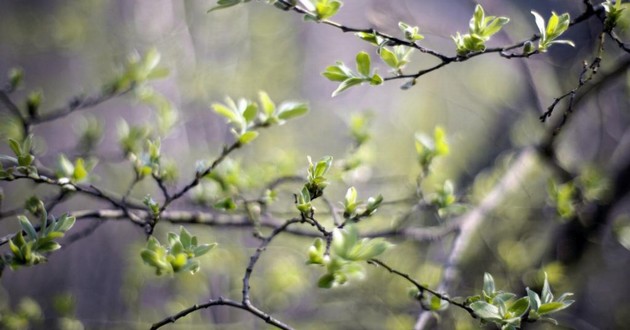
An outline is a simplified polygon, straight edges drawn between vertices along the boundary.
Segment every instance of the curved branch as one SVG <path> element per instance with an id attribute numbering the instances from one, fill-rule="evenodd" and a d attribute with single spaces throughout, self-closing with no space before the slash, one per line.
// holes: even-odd
<path id="1" fill-rule="evenodd" d="M 198 305 L 194 305 L 181 311 L 173 316 L 170 316 L 158 322 L 153 324 L 150 329 L 155 330 L 160 328 L 167 324 L 174 323 L 179 319 L 184 317 L 191 313 L 202 309 L 206 309 L 215 306 L 229 306 L 247 311 L 256 316 L 264 320 L 268 323 L 275 325 L 282 329 L 292 329 L 288 326 L 282 327 L 269 321 L 275 320 L 268 315 L 264 313 L 261 315 L 259 310 L 251 308 L 254 306 L 246 306 L 239 302 L 221 297 L 217 299 L 211 299 L 207 302 L 203 304 Z"/>

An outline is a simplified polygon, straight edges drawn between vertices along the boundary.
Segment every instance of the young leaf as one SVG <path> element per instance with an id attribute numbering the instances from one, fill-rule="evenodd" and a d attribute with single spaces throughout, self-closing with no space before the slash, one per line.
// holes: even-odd
<path id="1" fill-rule="evenodd" d="M 345 80 L 333 91 L 332 96 L 333 97 L 346 90 L 351 87 L 361 84 L 364 80 L 361 78 L 350 78 Z"/>
<path id="2" fill-rule="evenodd" d="M 37 233 L 34 228 L 30 222 L 25 216 L 19 214 L 18 219 L 23 230 L 28 236 L 30 240 L 36 240 L 37 238 Z"/>
<path id="3" fill-rule="evenodd" d="M 258 137 L 259 133 L 255 131 L 250 131 L 243 133 L 239 138 L 239 143 L 242 145 L 248 144 Z"/>
<path id="4" fill-rule="evenodd" d="M 370 57 L 366 52 L 362 51 L 363 52 L 358 53 L 356 57 L 357 69 L 358 72 L 362 75 L 366 77 L 370 76 L 370 67 L 371 69 Z"/>
<path id="5" fill-rule="evenodd" d="M 495 306 L 488 303 L 484 301 L 478 301 L 470 304 L 470 308 L 473 310 L 476 315 L 485 320 L 496 321 L 500 321 L 504 318 L 499 314 L 499 309 Z"/>
<path id="6" fill-rule="evenodd" d="M 484 273 L 484 279 L 483 290 L 486 295 L 490 296 L 494 295 L 495 291 L 496 291 L 495 286 L 494 280 L 491 274 L 487 273 Z"/>
<path id="7" fill-rule="evenodd" d="M 337 63 L 339 64 L 332 66 L 328 66 L 322 74 L 323 76 L 332 81 L 338 81 L 340 82 L 345 80 L 349 78 L 350 77 L 349 72 L 350 74 L 349 69 L 345 71 L 342 67 L 342 66 L 346 67 L 341 63 Z"/>
<path id="8" fill-rule="evenodd" d="M 263 111 L 267 118 L 271 117 L 274 113 L 276 109 L 276 107 L 274 103 L 266 92 L 262 91 L 259 92 L 259 97 L 260 101 Z"/>
<path id="9" fill-rule="evenodd" d="M 301 103 L 287 102 L 282 104 L 279 110 L 278 118 L 283 120 L 287 120 L 304 115 L 308 112 L 308 105 Z"/>

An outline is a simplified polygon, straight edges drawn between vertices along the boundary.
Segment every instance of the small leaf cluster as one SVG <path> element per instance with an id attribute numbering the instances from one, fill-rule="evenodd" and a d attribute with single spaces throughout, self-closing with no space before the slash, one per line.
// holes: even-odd
<path id="1" fill-rule="evenodd" d="M 307 214 L 314 210 L 311 201 L 319 197 L 323 194 L 323 190 L 328 186 L 329 182 L 325 176 L 332 165 L 333 158 L 330 156 L 326 156 L 322 158 L 314 165 L 311 158 L 309 155 L 308 158 L 309 166 L 307 170 L 307 181 L 296 198 L 296 208 L 303 214 Z"/>
<path id="2" fill-rule="evenodd" d="M 331 156 L 324 156 L 315 164 L 313 164 L 311 157 L 307 157 L 309 164 L 307 172 L 307 182 L 305 185 L 308 189 L 312 197 L 315 198 L 321 196 L 324 188 L 328 186 L 329 183 L 325 176 L 331 167 L 333 159 Z"/>
<path id="3" fill-rule="evenodd" d="M 147 208 L 147 209 L 155 220 L 156 219 L 158 218 L 160 214 L 160 207 L 159 203 L 154 200 L 151 196 L 152 195 L 146 195 L 143 199 L 143 203 Z"/>
<path id="4" fill-rule="evenodd" d="M 406 40 L 413 42 L 418 41 L 424 39 L 423 35 L 419 34 L 419 27 L 415 26 L 412 26 L 408 24 L 403 22 L 399 22 L 398 25 L 400 29 L 403 33 Z"/>
<path id="5" fill-rule="evenodd" d="M 17 216 L 22 230 L 9 240 L 9 245 L 11 254 L 3 257 L 2 263 L 7 264 L 13 269 L 22 266 L 29 266 L 41 263 L 47 260 L 46 254 L 59 249 L 62 246 L 54 240 L 63 237 L 65 233 L 73 226 L 76 220 L 75 217 L 64 214 L 57 220 L 53 215 L 48 220 L 48 214 L 40 200 L 40 204 L 37 211 L 40 215 L 41 224 L 38 232 L 26 216 L 21 215 Z"/>
<path id="6" fill-rule="evenodd" d="M 465 55 L 472 52 L 477 52 L 484 51 L 486 48 L 485 44 L 490 38 L 493 35 L 500 31 L 502 27 L 509 22 L 509 18 L 505 17 L 486 16 L 484 10 L 481 5 L 478 4 L 475 8 L 474 14 L 469 23 L 469 33 L 462 36 L 459 32 L 454 36 L 452 36 L 453 41 L 455 42 L 458 55 Z"/>
<path id="7" fill-rule="evenodd" d="M 265 92 L 259 92 L 260 108 L 263 110 L 259 112 L 259 108 L 258 104 L 252 101 L 242 98 L 235 102 L 232 98 L 226 97 L 225 104 L 217 103 L 213 103 L 212 108 L 218 114 L 226 118 L 232 126 L 232 132 L 235 136 L 240 144 L 243 145 L 250 143 L 258 136 L 258 132 L 253 129 L 262 126 L 270 126 L 276 124 L 281 125 L 287 120 L 303 115 L 308 112 L 308 107 L 306 104 L 297 102 L 285 102 L 276 107 L 275 104 Z"/>
<path id="8" fill-rule="evenodd" d="M 548 183 L 548 193 L 552 203 L 560 217 L 564 219 L 569 219 L 576 215 L 577 207 L 580 202 L 580 198 L 586 201 L 597 201 L 604 198 L 609 190 L 610 184 L 609 180 L 598 170 L 593 167 L 586 167 L 579 176 L 572 180 L 564 183 L 558 183 L 552 179 Z"/>
<path id="9" fill-rule="evenodd" d="M 361 263 L 378 256 L 394 245 L 381 238 L 369 239 L 359 239 L 359 234 L 357 228 L 353 225 L 348 225 L 342 229 L 337 228 L 332 232 L 331 253 L 326 256 L 326 249 L 324 241 L 319 238 L 315 239 L 313 245 L 309 248 L 307 264 L 314 264 L 326 267 L 326 274 L 320 277 L 317 285 L 322 288 L 329 288 L 347 283 L 348 279 L 361 279 L 365 277 L 365 270 Z"/>
<path id="10" fill-rule="evenodd" d="M 540 34 L 540 37 L 538 45 L 538 51 L 542 52 L 546 52 L 549 46 L 553 44 L 566 44 L 575 47 L 574 42 L 567 40 L 555 40 L 568 29 L 570 22 L 570 17 L 568 13 L 565 13 L 559 16 L 554 12 L 553 12 L 546 25 L 543 17 L 535 11 L 530 12 L 535 17 L 535 21 Z"/>
<path id="11" fill-rule="evenodd" d="M 606 18 L 604 22 L 606 31 L 611 31 L 617 24 L 621 18 L 622 13 L 625 8 L 622 8 L 622 1 L 620 0 L 613 1 L 607 0 L 602 4 L 606 13 Z"/>
<path id="12" fill-rule="evenodd" d="M 319 21 L 330 18 L 336 14 L 343 4 L 341 1 L 335 0 L 304 0 L 302 2 L 306 8 L 306 9 L 312 13 L 305 16 L 305 20 L 312 20 Z"/>
<path id="13" fill-rule="evenodd" d="M 441 187 L 439 187 L 435 193 L 431 194 L 428 198 L 430 202 L 437 210 L 439 216 L 443 217 L 447 215 L 461 213 L 464 209 L 464 205 L 457 203 L 456 204 L 457 200 L 453 183 L 449 180 L 446 180 Z"/>
<path id="14" fill-rule="evenodd" d="M 158 66 L 161 59 L 161 55 L 155 48 L 151 48 L 142 56 L 137 53 L 130 55 L 121 73 L 115 78 L 113 82 L 106 86 L 106 91 L 114 93 L 124 91 L 137 86 L 141 85 L 149 80 L 157 79 L 165 77 L 169 74 L 169 70 L 167 68 Z"/>
<path id="15" fill-rule="evenodd" d="M 327 67 L 323 73 L 323 76 L 332 81 L 341 82 L 339 86 L 333 91 L 332 95 L 333 97 L 346 90 L 351 87 L 365 83 L 369 83 L 371 85 L 379 85 L 383 83 L 382 77 L 371 70 L 371 60 L 369 54 L 363 51 L 356 55 L 356 66 L 357 72 L 353 71 L 343 63 L 338 61 L 336 65 Z"/>
<path id="16" fill-rule="evenodd" d="M 365 202 L 358 200 L 358 195 L 357 191 L 355 187 L 350 187 L 347 191 L 345 195 L 343 203 L 344 211 L 343 215 L 346 220 L 358 221 L 361 218 L 370 216 L 374 214 L 382 202 L 383 198 L 381 194 L 376 197 L 371 197 Z"/>
<path id="17" fill-rule="evenodd" d="M 520 328 L 523 319 L 534 320 L 542 320 L 556 323 L 554 319 L 541 316 L 561 310 L 571 305 L 574 301 L 564 300 L 572 293 L 564 293 L 555 303 L 545 274 L 545 282 L 542 293 L 543 297 L 542 301 L 536 292 L 527 289 L 527 296 L 517 298 L 516 294 L 499 290 L 496 289 L 494 279 L 489 273 L 485 273 L 482 294 L 468 298 L 466 302 L 473 312 L 485 323 L 494 323 L 501 327 L 502 330 L 514 330 Z"/>
<path id="18" fill-rule="evenodd" d="M 542 291 L 540 296 L 535 292 L 526 287 L 530 303 L 530 310 L 528 319 L 546 321 L 553 323 L 557 325 L 557 321 L 555 319 L 545 316 L 547 315 L 567 308 L 574 303 L 574 300 L 569 300 L 568 298 L 574 294 L 570 293 L 565 293 L 556 299 L 555 299 L 549 285 L 546 272 Z"/>
<path id="19" fill-rule="evenodd" d="M 73 164 L 65 155 L 61 154 L 58 159 L 56 175 L 60 182 L 69 181 L 74 183 L 83 181 L 87 178 L 89 173 L 96 165 L 94 161 L 87 162 L 82 158 L 77 158 Z"/>
<path id="20" fill-rule="evenodd" d="M 407 63 L 408 65 L 410 55 L 413 49 L 404 45 L 393 45 L 392 41 L 383 37 L 376 33 L 360 32 L 354 34 L 363 40 L 377 47 L 377 53 L 386 65 L 387 64 L 395 74 L 402 74 L 402 70 Z M 425 38 L 417 33 L 419 27 L 412 27 L 404 23 L 400 22 L 399 25 L 405 36 L 415 40 L 420 40 Z"/>
<path id="21" fill-rule="evenodd" d="M 217 245 L 216 243 L 208 244 L 198 244 L 198 240 L 196 236 L 191 235 L 184 227 L 180 227 L 179 235 L 170 231 L 168 235 L 168 245 L 164 246 L 153 236 L 148 239 L 146 246 L 141 252 L 141 256 L 144 262 L 148 265 L 155 268 L 157 275 L 185 272 L 196 273 L 200 267 L 199 261 L 192 259 L 204 255 Z"/>
<path id="22" fill-rule="evenodd" d="M 398 45 L 391 48 L 385 47 L 380 47 L 378 53 L 381 58 L 394 72 L 398 74 L 402 74 L 402 70 L 407 63 L 409 63 L 409 58 L 411 53 L 413 49 L 409 47 L 401 45 Z"/>
<path id="23" fill-rule="evenodd" d="M 439 156 L 444 156 L 449 154 L 449 145 L 446 138 L 446 132 L 442 127 L 436 126 L 434 130 L 433 138 L 427 136 L 423 134 L 417 133 L 415 136 L 415 146 L 418 157 L 418 161 L 420 165 L 425 172 L 428 172 L 434 159 Z"/>
<path id="24" fill-rule="evenodd" d="M 145 145 L 145 146 L 139 154 L 133 153 L 129 153 L 129 158 L 134 166 L 134 170 L 138 179 L 141 179 L 147 176 L 152 175 L 159 177 L 165 176 L 165 174 L 161 167 L 161 141 L 158 139 L 147 139 Z"/>
<path id="25" fill-rule="evenodd" d="M 22 298 L 15 308 L 12 309 L 8 303 L 2 305 L 0 311 L 0 328 L 10 330 L 20 330 L 41 327 L 44 316 L 40 306 L 34 299 L 26 297 L 28 298 Z"/>
<path id="26" fill-rule="evenodd" d="M 13 139 L 9 139 L 8 143 L 16 158 L 10 157 L 11 156 L 0 155 L 0 159 L 16 164 L 17 166 L 4 169 L 2 163 L 0 163 L 0 179 L 12 178 L 14 170 L 26 175 L 37 174 L 37 168 L 32 165 L 35 159 L 35 157 L 31 154 L 32 142 L 33 136 L 29 135 L 20 143 Z"/>

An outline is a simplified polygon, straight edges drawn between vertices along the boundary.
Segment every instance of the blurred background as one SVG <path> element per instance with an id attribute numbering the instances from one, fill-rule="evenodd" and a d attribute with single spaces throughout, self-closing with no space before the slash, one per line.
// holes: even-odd
<path id="1" fill-rule="evenodd" d="M 369 51 L 380 75 L 391 76 L 386 66 L 377 59 L 375 48 L 349 33 L 303 20 L 300 16 L 258 1 L 207 14 L 214 1 L 123 0 L 43 1 L 3 0 L 0 4 L 0 73 L 19 66 L 25 73 L 25 85 L 11 96 L 19 105 L 32 90 L 44 92 L 43 111 L 65 105 L 73 96 L 97 92 L 114 77 L 129 54 L 157 48 L 171 74 L 151 85 L 169 100 L 166 108 L 179 119 L 162 140 L 162 152 L 176 169 L 179 186 L 193 178 L 196 160 L 212 160 L 232 138 L 228 125 L 209 108 L 226 96 L 256 99 L 262 89 L 274 99 L 307 101 L 312 111 L 286 125 L 265 130 L 253 144 L 237 152 L 220 170 L 231 175 L 232 193 L 255 197 L 265 183 L 283 175 L 305 174 L 307 154 L 317 159 L 327 154 L 341 160 L 354 150 L 348 128 L 352 114 L 362 113 L 371 118 L 371 140 L 358 152 L 362 165 L 338 177 L 326 190 L 330 201 L 341 201 L 348 186 L 356 186 L 362 199 L 381 193 L 389 202 L 414 196 L 418 168 L 414 146 L 414 133 L 432 134 L 436 124 L 446 128 L 452 153 L 439 161 L 422 187 L 430 194 L 446 179 L 452 180 L 463 202 L 477 204 L 510 166 L 513 156 L 524 147 L 539 143 L 550 125 L 537 119 L 555 98 L 576 86 L 583 61 L 593 59 L 601 23 L 595 17 L 571 29 L 566 35 L 577 47 L 553 46 L 548 53 L 522 60 L 486 55 L 461 63 L 455 63 L 420 78 L 412 89 L 401 90 L 402 79 L 376 87 L 359 86 L 331 99 L 335 84 L 320 76 L 325 67 L 341 60 L 353 68 L 356 52 Z M 461 281 L 451 296 L 467 296 L 480 293 L 484 271 L 492 273 L 501 289 L 521 293 L 527 287 L 540 289 L 545 271 L 555 292 L 575 292 L 576 303 L 557 317 L 563 329 L 624 329 L 630 321 L 630 262 L 629 169 L 630 165 L 629 94 L 628 55 L 607 41 L 601 69 L 584 96 L 578 93 L 579 103 L 555 145 L 560 164 L 575 175 L 594 167 L 608 179 L 608 194 L 582 208 L 578 217 L 562 220 L 548 201 L 547 183 L 556 174 L 543 160 L 491 214 L 473 241 L 463 263 Z M 89 236 L 52 255 L 46 264 L 4 273 L 0 283 L 0 315 L 38 314 L 27 329 L 146 329 L 153 323 L 184 308 L 219 295 L 239 299 L 244 268 L 259 243 L 247 229 L 223 229 L 192 225 L 187 228 L 203 242 L 219 242 L 219 246 L 203 258 L 199 274 L 158 277 L 138 256 L 146 240 L 142 229 L 123 220 L 110 220 Z M 367 268 L 367 279 L 329 290 L 316 288 L 321 269 L 303 264 L 311 239 L 281 234 L 265 252 L 252 277 L 252 301 L 263 310 L 298 329 L 411 329 L 421 307 L 408 296 L 409 284 L 377 268 Z M 99 155 L 94 184 L 123 194 L 134 175 L 118 143 L 124 126 L 153 127 L 161 110 L 130 95 L 34 128 L 37 159 L 53 169 L 59 155 Z M 334 20 L 348 26 L 371 28 L 399 36 L 398 21 L 420 26 L 421 44 L 449 55 L 454 54 L 453 33 L 466 31 L 475 5 L 474 1 L 346 1 Z M 582 12 L 582 2 L 552 1 L 509 2 L 490 0 L 481 2 L 487 14 L 510 17 L 510 23 L 490 41 L 489 46 L 507 45 L 528 38 L 537 31 L 530 9 L 548 17 L 551 11 L 576 15 Z M 396 247 L 381 258 L 387 263 L 434 288 L 439 283 L 452 240 L 449 236 L 439 241 L 420 243 L 392 237 Z M 191 314 L 167 329 L 261 329 L 269 326 L 241 310 L 219 307 Z M 407 214 L 413 227 L 441 224 L 427 212 L 409 212 L 411 205 L 397 204 L 383 207 L 376 216 L 362 223 L 360 229 L 389 228 Z M 57 190 L 24 182 L 0 182 L 4 195 L 2 211 L 19 208 L 29 196 L 51 197 Z M 463 311 L 451 309 L 443 313 L 439 329 L 475 329 L 480 325 Z M 61 203 L 53 213 L 110 206 L 83 196 Z M 277 207 L 288 218 L 295 215 L 292 195 L 301 185 L 282 186 Z M 9 112 L 1 108 L 0 131 L 3 140 L 21 134 Z M 433 58 L 414 53 L 405 72 L 414 72 L 436 63 Z M 143 180 L 130 194 L 139 199 L 150 193 L 159 196 L 159 189 L 149 180 Z M 190 195 L 198 201 L 225 192 L 210 184 Z M 14 215 L 0 220 L 0 235 L 6 235 L 20 228 Z M 161 222 L 155 233 L 161 240 L 178 227 Z M 208 209 L 187 200 L 175 205 L 179 209 Z M 89 150 L 80 150 L 87 131 L 95 134 Z M 91 227 L 91 220 L 80 220 L 73 231 Z M 552 325 L 528 324 L 526 328 L 545 329 Z M 630 37 L 622 25 L 619 33 L 625 41 Z M 0 153 L 11 153 L 4 142 Z M 565 109 L 558 107 L 554 119 Z"/>

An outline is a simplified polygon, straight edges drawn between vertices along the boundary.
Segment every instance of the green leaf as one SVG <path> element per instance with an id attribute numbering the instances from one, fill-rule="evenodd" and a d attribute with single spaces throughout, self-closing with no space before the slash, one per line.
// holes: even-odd
<path id="1" fill-rule="evenodd" d="M 248 103 L 244 111 L 243 112 L 243 116 L 245 120 L 247 123 L 251 123 L 255 118 L 257 114 L 257 105 L 254 103 Z"/>
<path id="2" fill-rule="evenodd" d="M 332 66 L 328 66 L 322 74 L 323 76 L 332 81 L 343 81 L 349 78 L 351 76 L 349 75 L 348 74 L 348 70 L 343 70 L 340 66 L 344 64 L 337 64 L 339 65 Z"/>
<path id="3" fill-rule="evenodd" d="M 153 71 L 156 68 L 160 61 L 161 57 L 160 53 L 158 52 L 156 48 L 150 48 L 145 54 L 143 61 L 143 68 L 145 71 L 147 75 Z"/>
<path id="4" fill-rule="evenodd" d="M 72 228 L 76 221 L 76 219 L 74 216 L 70 216 L 66 214 L 63 214 L 57 223 L 56 227 L 55 225 L 55 230 L 61 232 L 65 232 Z"/>
<path id="5" fill-rule="evenodd" d="M 380 85 L 384 82 L 383 81 L 382 77 L 377 74 L 375 74 L 371 77 L 370 82 L 370 84 L 373 85 Z"/>
<path id="6" fill-rule="evenodd" d="M 232 122 L 237 123 L 242 121 L 242 119 L 240 115 L 236 113 L 231 109 L 223 105 L 218 103 L 215 103 L 211 105 L 211 106 L 216 113 L 223 116 L 228 119 L 229 122 Z"/>
<path id="7" fill-rule="evenodd" d="M 541 305 L 541 301 L 539 295 L 535 292 L 531 290 L 528 288 L 526 288 L 526 289 L 530 302 L 531 309 L 536 312 Z"/>
<path id="8" fill-rule="evenodd" d="M 34 228 L 30 222 L 26 217 L 22 215 L 18 215 L 18 219 L 21 226 L 23 230 L 28 236 L 30 240 L 36 240 L 37 238 L 37 233 Z"/>
<path id="9" fill-rule="evenodd" d="M 397 69 L 398 69 L 399 65 L 399 61 L 397 57 L 393 52 L 388 49 L 384 47 L 380 49 L 380 53 L 379 54 L 382 59 L 386 64 L 392 68 Z"/>
<path id="10" fill-rule="evenodd" d="M 346 259 L 356 261 L 365 261 L 380 255 L 393 245 L 389 243 L 382 238 L 376 238 L 374 239 L 364 239 L 358 244 L 352 248 L 350 252 L 346 255 Z"/>
<path id="11" fill-rule="evenodd" d="M 495 288 L 495 283 L 493 278 L 491 274 L 487 273 L 484 273 L 484 278 L 483 291 L 486 295 L 491 296 L 495 293 L 496 289 Z"/>
<path id="12" fill-rule="evenodd" d="M 10 147 L 16 156 L 18 157 L 22 155 L 22 150 L 20 145 L 16 140 L 9 138 L 8 142 Z"/>
<path id="13" fill-rule="evenodd" d="M 547 274 L 545 272 L 545 277 L 542 291 L 541 296 L 543 304 L 544 303 L 549 303 L 553 301 L 554 297 L 551 291 L 549 283 Z"/>
<path id="14" fill-rule="evenodd" d="M 260 101 L 263 111 L 267 118 L 271 117 L 274 113 L 276 109 L 276 107 L 274 103 L 266 92 L 262 91 L 259 91 L 259 97 Z"/>
<path id="15" fill-rule="evenodd" d="M 335 281 L 335 276 L 332 274 L 324 274 L 318 281 L 318 287 L 323 288 L 331 288 L 333 285 Z"/>
<path id="16" fill-rule="evenodd" d="M 512 315 L 516 317 L 520 317 L 525 314 L 530 306 L 530 301 L 528 297 L 522 297 L 514 302 L 509 306 L 508 311 L 513 314 Z"/>
<path id="17" fill-rule="evenodd" d="M 502 27 L 508 23 L 510 21 L 509 18 L 503 17 L 499 17 L 492 20 L 490 24 L 486 26 L 483 32 L 485 37 L 489 37 L 495 34 L 500 31 Z"/>
<path id="18" fill-rule="evenodd" d="M 75 166 L 67 159 L 65 155 L 61 154 L 60 154 L 58 159 L 57 170 L 57 176 L 61 178 L 61 177 L 72 178 L 73 174 L 75 170 Z"/>
<path id="19" fill-rule="evenodd" d="M 180 241 L 182 244 L 184 248 L 186 248 L 190 247 L 191 243 L 191 239 L 192 237 L 190 233 L 182 226 L 180 226 L 180 236 L 179 234 Z"/>
<path id="20" fill-rule="evenodd" d="M 361 78 L 349 78 L 345 80 L 333 91 L 332 96 L 333 97 L 337 96 L 337 95 L 351 87 L 358 85 L 364 82 L 365 80 Z"/>
<path id="21" fill-rule="evenodd" d="M 37 245 L 37 251 L 42 253 L 51 252 L 59 249 L 60 247 L 61 249 L 61 245 L 56 242 L 52 241 L 48 241 Z"/>
<path id="22" fill-rule="evenodd" d="M 282 104 L 279 110 L 278 118 L 283 120 L 287 120 L 304 115 L 309 111 L 308 105 L 304 103 L 287 102 Z"/>
<path id="23" fill-rule="evenodd" d="M 547 302 L 549 303 L 544 303 L 538 308 L 537 312 L 540 316 L 541 315 L 552 313 L 563 309 L 567 307 L 569 307 L 562 302 Z"/>
<path id="24" fill-rule="evenodd" d="M 357 69 L 358 72 L 365 77 L 371 76 L 370 75 L 370 67 L 371 69 L 370 56 L 364 51 L 358 53 L 356 57 Z"/>
<path id="25" fill-rule="evenodd" d="M 534 11 L 531 11 L 531 13 L 535 18 L 535 22 L 539 31 L 540 37 L 541 35 L 541 40 L 546 40 L 546 30 L 544 18 L 538 13 Z"/>
<path id="26" fill-rule="evenodd" d="M 259 133 L 255 131 L 250 131 L 243 133 L 239 138 L 239 143 L 243 145 L 247 144 L 251 142 L 258 137 Z"/>
<path id="27" fill-rule="evenodd" d="M 20 260 L 23 258 L 22 253 L 20 249 L 20 246 L 18 246 L 19 243 L 24 241 L 23 237 L 21 232 L 18 232 L 13 238 L 9 240 L 9 246 L 11 251 L 16 258 Z M 15 243 L 18 242 L 18 244 Z"/>
<path id="28" fill-rule="evenodd" d="M 483 301 L 478 301 L 473 303 L 472 302 L 469 306 L 474 312 L 477 316 L 483 319 L 493 321 L 498 321 L 502 320 L 502 317 L 499 313 L 499 309 L 495 306 Z"/>
<path id="29" fill-rule="evenodd" d="M 77 182 L 81 181 L 87 177 L 88 176 L 88 172 L 86 169 L 84 160 L 82 158 L 78 158 L 75 162 L 74 169 L 72 176 L 73 180 Z"/>
<path id="30" fill-rule="evenodd" d="M 196 247 L 193 252 L 195 257 L 198 257 L 203 255 L 207 253 L 214 248 L 217 244 L 218 243 L 213 243 L 211 244 L 203 244 Z"/>
<path id="31" fill-rule="evenodd" d="M 329 169 L 331 167 L 333 158 L 330 156 L 326 156 L 321 159 L 320 159 L 315 166 L 315 168 L 313 172 L 313 177 L 318 178 L 316 177 L 321 177 L 325 175 Z"/>
<path id="32" fill-rule="evenodd" d="M 317 16 L 317 20 L 321 20 L 329 18 L 335 15 L 338 11 L 342 4 L 342 3 L 336 0 L 318 0 L 315 6 L 315 11 Z"/>
<path id="33" fill-rule="evenodd" d="M 158 256 L 154 251 L 147 249 L 143 249 L 140 254 L 144 262 L 150 265 L 154 266 L 158 264 L 158 260 L 159 260 Z"/>

